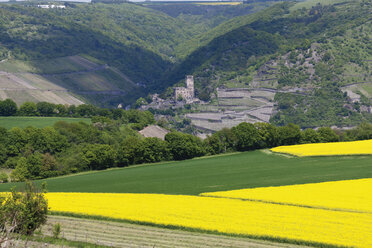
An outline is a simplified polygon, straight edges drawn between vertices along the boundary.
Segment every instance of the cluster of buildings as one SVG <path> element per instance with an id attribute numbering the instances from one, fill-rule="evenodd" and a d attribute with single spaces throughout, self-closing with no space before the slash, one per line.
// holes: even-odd
<path id="1" fill-rule="evenodd" d="M 153 94 L 151 103 L 146 105 L 140 106 L 142 107 L 140 108 L 145 110 L 150 108 L 157 109 L 179 108 L 184 106 L 186 104 L 197 103 L 201 103 L 202 101 L 195 97 L 194 79 L 192 75 L 187 75 L 185 81 L 185 87 L 174 87 L 173 90 L 173 98 L 171 99 L 163 99 L 158 95 L 160 94 Z M 122 105 L 119 105 L 118 108 L 122 108 Z"/>

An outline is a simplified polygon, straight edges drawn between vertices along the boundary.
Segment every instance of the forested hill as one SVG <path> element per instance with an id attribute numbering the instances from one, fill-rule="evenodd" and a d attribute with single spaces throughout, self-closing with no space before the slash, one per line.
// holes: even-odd
<path id="1" fill-rule="evenodd" d="M 25 79 L 28 84 L 39 89 L 40 81 L 47 81 L 47 85 L 43 84 L 41 89 L 54 90 L 50 85 L 57 85 L 67 92 L 71 92 L 85 102 L 106 106 L 115 106 L 119 103 L 130 104 L 137 98 L 145 95 L 157 85 L 162 90 L 164 85 L 160 79 L 172 68 L 174 63 L 178 63 L 186 54 L 183 49 L 183 44 L 222 22 L 237 15 L 252 13 L 272 4 L 275 2 L 256 3 L 248 4 L 243 7 L 235 6 L 211 6 L 207 9 L 228 9 L 230 14 L 222 18 L 223 14 L 217 11 L 210 13 L 191 13 L 186 16 L 173 16 L 161 11 L 131 3 L 102 4 L 104 3 L 84 4 L 66 3 L 66 9 L 45 9 L 37 8 L 36 3 L 28 2 L 24 3 L 1 3 L 0 8 L 0 70 L 9 73 L 36 73 L 43 79 L 33 80 Z M 71 62 L 70 56 L 84 56 L 84 58 L 95 64 L 81 71 L 81 66 L 73 66 L 66 64 Z M 35 97 L 20 98 L 12 92 L 5 92 L 5 96 L 12 98 L 17 102 L 46 100 Z M 7 89 L 11 83 L 5 79 L 1 81 L 0 90 Z M 185 51 L 191 51 L 197 48 L 199 44 L 192 44 Z M 109 66 L 108 70 L 101 70 L 92 74 L 92 70 L 99 69 L 103 66 Z M 69 103 L 68 99 L 54 103 Z M 204 8 L 190 3 L 194 8 Z M 15 88 L 24 91 L 29 88 Z M 77 59 L 81 61 L 81 57 L 72 57 Z M 180 10 L 188 7 L 180 6 Z M 44 64 L 49 66 L 46 71 Z"/>
<path id="2" fill-rule="evenodd" d="M 246 88 L 251 89 L 270 88 L 275 94 L 273 114 L 270 121 L 279 125 L 295 123 L 304 127 L 329 126 L 333 125 L 342 126 L 354 125 L 360 121 L 371 120 L 372 79 L 371 70 L 372 49 L 371 44 L 372 33 L 371 26 L 371 17 L 372 5 L 370 1 L 361 0 L 345 1 L 325 1 L 324 5 L 312 0 L 301 3 L 285 2 L 249 16 L 238 17 L 220 25 L 207 33 L 189 42 L 207 43 L 194 51 L 170 73 L 165 81 L 171 82 L 182 80 L 184 74 L 193 74 L 196 79 L 197 95 L 207 101 L 216 96 L 216 88 Z"/>
<path id="3" fill-rule="evenodd" d="M 187 39 L 189 34 L 184 31 L 187 27 L 179 21 L 169 16 L 132 4 L 109 5 L 101 4 L 90 5 L 86 4 L 74 4 L 64 10 L 50 9 L 40 9 L 32 6 L 12 5 L 1 5 L 0 12 L 0 26 L 1 60 L 9 57 L 22 60 L 30 60 L 60 57 L 79 54 L 87 54 L 115 66 L 130 77 L 133 81 L 146 83 L 157 79 L 166 68 L 170 65 L 171 47 L 181 39 Z"/>
<path id="4" fill-rule="evenodd" d="M 182 81 L 187 73 L 195 76 L 196 96 L 215 105 L 212 109 L 225 110 L 226 106 L 220 107 L 216 88 L 245 88 L 258 90 L 267 87 L 276 96 L 265 100 L 274 110 L 270 112 L 271 122 L 282 125 L 292 122 L 307 127 L 330 125 L 347 126 L 357 124 L 364 120 L 371 120 L 372 105 L 371 54 L 371 2 L 366 0 L 308 0 L 301 2 L 252 1 L 248 4 L 233 6 L 207 6 L 192 4 L 146 4 L 142 6 L 131 3 L 105 4 L 101 3 L 87 4 L 66 3 L 66 9 L 41 9 L 32 4 L 0 4 L 0 96 L 15 99 L 18 104 L 27 101 L 49 101 L 37 97 L 35 91 L 44 96 L 54 92 L 58 95 L 65 94 L 65 98 L 53 103 L 59 104 L 87 102 L 112 107 L 120 103 L 131 104 L 138 98 L 154 92 L 160 93 Z"/>

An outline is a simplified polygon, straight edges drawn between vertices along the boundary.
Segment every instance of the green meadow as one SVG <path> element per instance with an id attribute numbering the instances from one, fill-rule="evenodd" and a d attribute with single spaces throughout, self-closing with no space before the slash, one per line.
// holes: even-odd
<path id="1" fill-rule="evenodd" d="M 271 153 L 265 150 L 215 156 L 176 162 L 162 163 L 136 166 L 84 173 L 36 181 L 40 183 L 46 181 L 49 192 L 101 192 L 124 193 L 148 193 L 181 194 L 195 195 L 204 192 L 260 187 L 310 183 L 339 180 L 365 178 L 372 177 L 372 156 L 346 156 L 324 157 L 312 157 L 302 158 L 285 156 Z M 13 187 L 22 184 L 9 183 L 0 185 L 0 191 L 8 191 Z"/>
<path id="2" fill-rule="evenodd" d="M 15 116 L 17 117 L 0 117 L 0 127 L 3 127 L 9 129 L 13 127 L 26 128 L 24 127 L 32 126 L 38 128 L 42 128 L 48 126 L 53 126 L 55 122 L 61 121 L 70 122 L 78 122 L 82 121 L 83 122 L 89 123 L 92 121 L 88 118 L 79 118 L 57 117 L 21 117 Z"/>

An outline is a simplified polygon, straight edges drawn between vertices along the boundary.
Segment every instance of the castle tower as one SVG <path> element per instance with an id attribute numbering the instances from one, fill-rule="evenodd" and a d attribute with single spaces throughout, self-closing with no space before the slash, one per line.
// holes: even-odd
<path id="1" fill-rule="evenodd" d="M 186 87 L 190 93 L 190 97 L 193 98 L 194 98 L 194 79 L 192 75 L 187 75 L 186 80 Z"/>

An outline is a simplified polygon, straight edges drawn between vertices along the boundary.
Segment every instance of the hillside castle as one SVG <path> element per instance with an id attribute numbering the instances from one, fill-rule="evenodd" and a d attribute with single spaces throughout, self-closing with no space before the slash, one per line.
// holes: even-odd
<path id="1" fill-rule="evenodd" d="M 187 77 L 186 75 L 185 86 L 187 87 L 174 87 L 174 98 L 176 101 L 180 99 L 181 98 L 185 100 L 187 101 L 185 102 L 190 102 L 194 100 L 194 79 L 192 75 L 188 75 Z"/>

